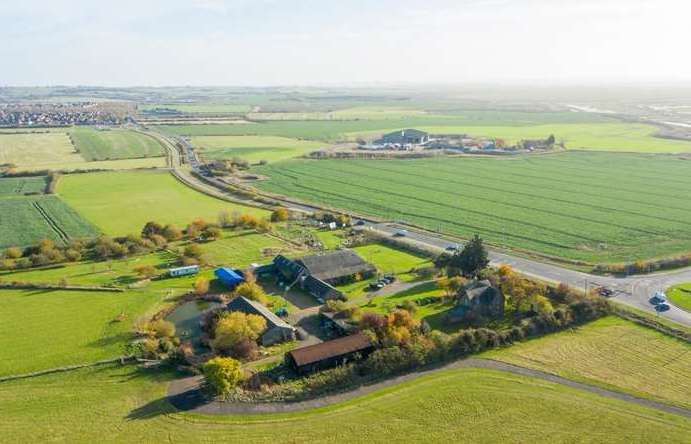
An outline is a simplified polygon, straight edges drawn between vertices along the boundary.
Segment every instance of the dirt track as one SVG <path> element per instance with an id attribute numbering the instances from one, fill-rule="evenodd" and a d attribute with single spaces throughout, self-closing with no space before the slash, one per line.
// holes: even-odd
<path id="1" fill-rule="evenodd" d="M 168 400 L 178 410 L 199 414 L 216 415 L 285 413 L 304 411 L 332 405 L 359 397 L 427 375 L 446 370 L 469 368 L 490 369 L 543 380 L 633 404 L 691 418 L 691 410 L 673 406 L 594 386 L 577 382 L 544 372 L 486 359 L 468 358 L 437 368 L 410 373 L 374 384 L 359 387 L 351 391 L 327 396 L 311 400 L 289 403 L 239 403 L 208 400 L 199 389 L 200 377 L 192 377 L 174 381 L 169 385 Z"/>

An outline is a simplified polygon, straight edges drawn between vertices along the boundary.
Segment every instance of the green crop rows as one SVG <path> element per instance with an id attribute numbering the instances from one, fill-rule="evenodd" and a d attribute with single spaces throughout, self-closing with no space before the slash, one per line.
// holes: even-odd
<path id="1" fill-rule="evenodd" d="M 405 221 L 448 233 L 463 236 L 479 234 L 491 243 L 571 259 L 592 262 L 615 262 L 662 256 L 691 250 L 691 177 L 688 163 L 672 156 L 633 155 L 597 153 L 567 153 L 550 156 L 530 156 L 507 159 L 449 158 L 429 160 L 381 161 L 293 161 L 259 168 L 258 172 L 269 176 L 270 180 L 257 184 L 262 189 L 357 212 Z"/>
<path id="2" fill-rule="evenodd" d="M 28 194 L 43 194 L 47 185 L 47 176 L 40 176 L 38 177 L 0 178 L 0 198 L 7 197 L 20 196 Z"/>

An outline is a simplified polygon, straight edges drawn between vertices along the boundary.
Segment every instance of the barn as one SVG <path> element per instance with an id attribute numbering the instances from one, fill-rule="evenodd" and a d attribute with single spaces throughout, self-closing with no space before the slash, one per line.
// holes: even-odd
<path id="1" fill-rule="evenodd" d="M 278 343 L 296 340 L 296 329 L 273 313 L 268 308 L 257 302 L 241 296 L 235 298 L 227 304 L 228 311 L 238 311 L 247 314 L 258 315 L 265 319 L 267 324 L 267 328 L 260 338 L 263 346 L 269 346 Z"/>
<path id="2" fill-rule="evenodd" d="M 356 360 L 365 358 L 375 349 L 369 337 L 360 333 L 301 348 L 286 353 L 285 358 L 286 364 L 299 374 L 307 374 L 345 364 Z"/>
<path id="3" fill-rule="evenodd" d="M 412 129 L 404 129 L 386 134 L 380 139 L 374 141 L 374 144 L 379 145 L 416 145 L 423 144 L 429 141 L 429 134 L 423 131 Z"/>

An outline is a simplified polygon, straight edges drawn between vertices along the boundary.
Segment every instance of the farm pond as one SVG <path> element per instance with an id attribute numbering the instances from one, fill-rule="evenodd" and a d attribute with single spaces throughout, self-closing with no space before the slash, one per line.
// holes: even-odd
<path id="1" fill-rule="evenodd" d="M 168 315 L 165 319 L 171 322 L 175 325 L 177 335 L 183 341 L 189 341 L 196 351 L 204 347 L 201 341 L 202 333 L 200 322 L 202 315 L 207 312 L 223 305 L 222 303 L 194 300 L 180 305 Z"/>

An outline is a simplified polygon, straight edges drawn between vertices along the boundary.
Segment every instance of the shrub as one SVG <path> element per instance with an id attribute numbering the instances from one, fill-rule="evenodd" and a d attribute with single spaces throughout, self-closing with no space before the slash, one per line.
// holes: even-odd
<path id="1" fill-rule="evenodd" d="M 223 396 L 227 395 L 243 380 L 243 374 L 240 362 L 231 358 L 216 357 L 206 362 L 202 367 L 202 372 L 204 376 L 207 387 L 213 391 L 216 395 Z"/>
<path id="2" fill-rule="evenodd" d="M 199 295 L 203 295 L 209 292 L 210 285 L 208 278 L 200 277 L 195 280 L 194 287 L 195 294 Z"/>
<path id="3" fill-rule="evenodd" d="M 213 348 L 221 353 L 231 354 L 235 346 L 243 340 L 256 341 L 259 337 L 266 329 L 266 321 L 263 317 L 256 315 L 250 315 L 240 312 L 233 312 L 226 314 L 217 321 L 214 334 L 215 337 L 212 343 Z"/>
<path id="4" fill-rule="evenodd" d="M 237 286 L 234 292 L 235 296 L 241 296 L 251 300 L 253 300 L 265 305 L 268 303 L 268 296 L 262 287 L 254 281 L 247 281 Z"/>
<path id="5" fill-rule="evenodd" d="M 285 208 L 278 208 L 272 212 L 270 220 L 272 221 L 270 222 L 282 222 L 288 220 L 290 215 L 289 211 Z"/>
<path id="6" fill-rule="evenodd" d="M 16 247 L 9 247 L 11 248 L 7 248 L 4 252 L 4 257 L 7 259 L 17 259 L 21 257 L 22 257 L 22 250 Z"/>

